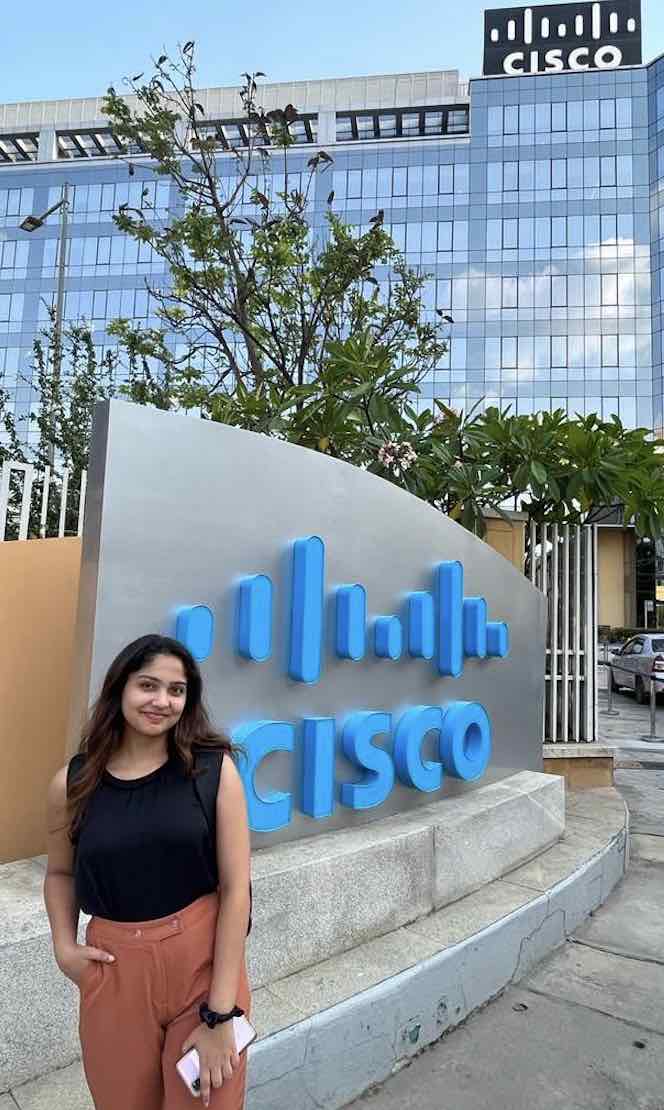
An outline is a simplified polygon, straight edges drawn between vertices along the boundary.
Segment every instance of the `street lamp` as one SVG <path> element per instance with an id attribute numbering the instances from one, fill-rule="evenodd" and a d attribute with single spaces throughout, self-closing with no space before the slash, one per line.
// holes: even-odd
<path id="1" fill-rule="evenodd" d="M 60 228 L 58 248 L 58 257 L 53 349 L 53 377 L 55 383 L 59 383 L 61 375 L 62 353 L 62 339 L 66 262 L 67 222 L 69 199 L 68 184 L 64 183 L 62 187 L 62 194 L 61 199 L 39 216 L 31 214 L 26 217 L 20 225 L 21 229 L 27 232 L 34 232 L 43 226 L 49 215 L 60 209 Z M 49 461 L 52 467 L 54 460 L 54 447 L 52 443 L 49 447 Z"/>

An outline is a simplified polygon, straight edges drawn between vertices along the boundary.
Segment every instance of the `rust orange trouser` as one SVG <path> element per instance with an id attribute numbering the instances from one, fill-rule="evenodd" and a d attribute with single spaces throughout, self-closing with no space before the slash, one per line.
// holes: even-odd
<path id="1" fill-rule="evenodd" d="M 171 917 L 142 923 L 121 923 L 93 917 L 87 928 L 87 942 L 110 952 L 116 958 L 113 964 L 91 961 L 80 983 L 80 1033 L 85 1074 L 97 1110 L 194 1110 L 197 1104 L 175 1070 L 184 1040 L 199 1023 L 198 1004 L 209 995 L 219 901 L 217 894 L 205 896 Z M 210 1105 L 214 1110 L 241 1110 L 244 1104 L 246 1056 L 243 1052 L 240 1069 L 219 1089 L 212 1091 Z M 236 1003 L 249 1014 L 250 997 L 246 971 L 243 967 Z"/>

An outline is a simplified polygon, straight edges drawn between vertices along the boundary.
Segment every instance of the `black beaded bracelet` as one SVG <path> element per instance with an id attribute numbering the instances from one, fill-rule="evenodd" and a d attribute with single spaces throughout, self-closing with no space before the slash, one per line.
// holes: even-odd
<path id="1" fill-rule="evenodd" d="M 219 1025 L 227 1022 L 233 1019 L 244 1015 L 244 1010 L 236 1006 L 229 1013 L 219 1013 L 209 1009 L 207 1002 L 201 1002 L 199 1009 L 199 1015 L 202 1022 L 212 1029 Z"/>

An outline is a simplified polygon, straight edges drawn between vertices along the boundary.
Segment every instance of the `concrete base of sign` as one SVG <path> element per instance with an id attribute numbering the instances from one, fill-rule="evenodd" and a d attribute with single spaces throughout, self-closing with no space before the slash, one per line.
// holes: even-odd
<path id="1" fill-rule="evenodd" d="M 338 1110 L 373 1085 L 381 1082 L 419 1052 L 525 974 L 577 929 L 581 922 L 602 904 L 624 873 L 628 862 L 628 813 L 620 796 L 613 788 L 587 791 L 568 797 L 566 833 L 561 841 L 527 864 L 458 901 L 407 926 L 257 991 L 254 1002 L 260 1038 L 252 1050 L 247 1110 L 289 1106 L 289 1110 Z"/>
<path id="2" fill-rule="evenodd" d="M 253 1016 L 260 1038 L 251 1050 L 247 1109 L 338 1110 L 373 1084 L 378 1083 L 529 970 L 577 928 L 581 922 L 603 902 L 623 874 L 628 860 L 626 807 L 614 789 L 603 789 L 568 795 L 566 830 L 562 840 L 525 865 L 438 911 L 255 991 Z M 39 862 L 27 861 L 0 870 L 3 894 L 0 904 L 0 1058 L 2 1069 L 0 1092 L 11 1086 L 13 1105 L 23 1110 L 40 1110 L 44 1107 L 93 1110 L 80 1067 L 75 1032 L 75 992 L 54 970 L 46 938 L 32 935 L 39 919 L 38 888 L 44 871 Z M 26 996 L 47 1026 L 23 1022 Z M 19 953 L 18 980 L 11 975 L 12 959 Z"/>
<path id="3" fill-rule="evenodd" d="M 564 831 L 564 780 L 535 772 L 520 772 L 502 781 L 479 788 L 463 796 L 441 800 L 416 810 L 364 825 L 266 849 L 255 854 L 252 866 L 255 895 L 254 929 L 249 947 L 250 981 L 258 988 L 410 923 L 470 893 L 530 859 L 558 840 Z"/>

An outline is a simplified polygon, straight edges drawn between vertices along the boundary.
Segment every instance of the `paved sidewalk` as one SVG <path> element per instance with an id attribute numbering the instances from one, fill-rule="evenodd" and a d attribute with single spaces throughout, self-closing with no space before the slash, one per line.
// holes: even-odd
<path id="1" fill-rule="evenodd" d="M 485 1110 L 490 1106 L 494 1110 L 664 1110 L 664 928 L 661 921 L 664 902 L 664 770 L 617 770 L 616 783 L 631 807 L 632 864 L 625 880 L 607 902 L 570 941 L 516 988 L 512 988 L 378 1089 L 353 1103 L 352 1110 Z"/>
<path id="2" fill-rule="evenodd" d="M 598 670 L 599 700 L 598 729 L 598 743 L 616 748 L 616 762 L 618 766 L 631 759 L 646 763 L 661 763 L 664 769 L 664 701 L 660 695 L 657 703 L 656 716 L 656 733 L 662 739 L 655 742 L 643 739 L 650 734 L 650 705 L 641 706 L 637 704 L 633 693 L 621 691 L 613 695 L 613 708 L 615 716 L 607 716 L 606 670 L 601 666 Z"/>

